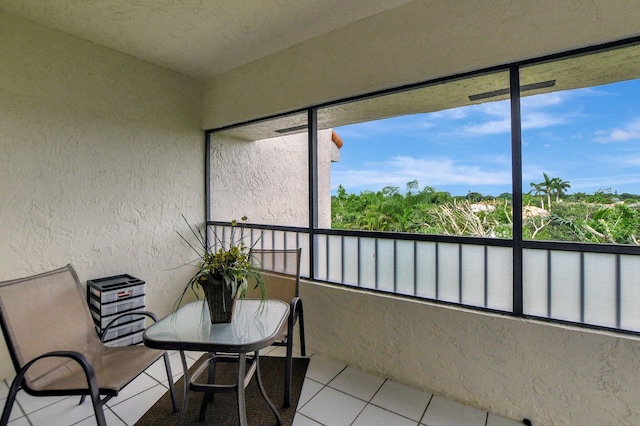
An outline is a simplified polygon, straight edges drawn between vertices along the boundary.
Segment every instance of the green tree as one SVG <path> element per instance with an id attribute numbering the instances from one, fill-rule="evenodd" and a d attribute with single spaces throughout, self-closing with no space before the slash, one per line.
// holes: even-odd
<path id="1" fill-rule="evenodd" d="M 561 196 L 565 193 L 568 188 L 570 188 L 570 182 L 568 181 L 564 181 L 558 177 L 554 177 L 556 178 L 551 179 L 552 189 L 555 193 L 556 197 L 556 202 L 559 202 Z"/>
<path id="2" fill-rule="evenodd" d="M 539 196 L 543 191 L 543 187 L 544 183 L 530 183 L 530 186 L 533 187 L 533 190 L 529 192 L 534 192 L 534 196 Z M 544 209 L 544 201 L 542 197 L 540 198 L 541 208 Z"/>
<path id="3" fill-rule="evenodd" d="M 551 194 L 553 190 L 553 185 L 554 185 L 553 181 L 547 174 L 543 172 L 543 176 L 544 180 L 539 184 L 546 195 L 547 199 L 547 204 L 549 212 L 551 209 Z"/>

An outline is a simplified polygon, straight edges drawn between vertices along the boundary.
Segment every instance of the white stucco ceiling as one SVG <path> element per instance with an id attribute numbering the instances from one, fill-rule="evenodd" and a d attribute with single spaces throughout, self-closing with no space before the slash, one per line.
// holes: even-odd
<path id="1" fill-rule="evenodd" d="M 285 49 L 354 22 L 412 2 L 412 0 L 115 0 L 0 0 L 0 9 L 40 24 L 119 51 L 196 78 L 207 78 Z"/>

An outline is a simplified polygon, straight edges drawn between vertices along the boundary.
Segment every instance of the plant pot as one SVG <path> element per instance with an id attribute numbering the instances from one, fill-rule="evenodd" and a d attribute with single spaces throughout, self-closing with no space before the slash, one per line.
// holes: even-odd
<path id="1" fill-rule="evenodd" d="M 231 289 L 225 283 L 223 279 L 218 279 L 210 276 L 205 280 L 200 282 L 201 286 L 202 286 L 209 310 L 211 323 L 231 323 L 236 297 L 232 293 Z"/>

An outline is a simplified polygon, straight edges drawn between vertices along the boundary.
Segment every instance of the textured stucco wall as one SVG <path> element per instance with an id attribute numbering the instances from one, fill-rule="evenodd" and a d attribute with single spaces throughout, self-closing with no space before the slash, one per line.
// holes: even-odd
<path id="1" fill-rule="evenodd" d="M 211 220 L 230 221 L 246 215 L 251 223 L 291 226 L 307 227 L 309 218 L 308 183 L 308 138 L 306 133 L 260 140 L 251 142 L 217 135 L 212 136 L 211 151 Z M 318 223 L 320 227 L 331 228 L 331 212 L 330 175 L 331 159 L 336 147 L 331 138 L 331 129 L 318 132 Z"/>
<path id="2" fill-rule="evenodd" d="M 12 17 L 0 11 L 0 225 L 0 280 L 22 277 L 72 263 L 76 268 L 83 283 L 88 279 L 127 272 L 146 281 L 147 307 L 161 315 L 169 311 L 178 294 L 177 284 L 186 282 L 190 268 L 171 269 L 193 258 L 174 231 L 185 226 L 180 216 L 183 212 L 192 221 L 204 220 L 203 169 L 204 138 L 200 124 L 201 83 L 87 42 Z M 13 373 L 4 342 L 0 337 L 0 378 Z"/>
<path id="3" fill-rule="evenodd" d="M 499 316 L 360 292 L 349 289 L 303 282 L 301 286 L 301 296 L 304 302 L 306 343 L 312 351 L 323 353 L 364 370 L 518 420 L 529 417 L 535 425 L 640 425 L 640 340 Z"/>
<path id="4" fill-rule="evenodd" d="M 388 12 L 376 15 L 220 75 L 207 82 L 204 99 L 204 127 L 212 128 L 309 106 L 373 91 L 513 62 L 638 35 L 640 31 L 637 18 L 640 6 L 636 0 L 538 0 L 534 1 L 486 0 L 480 2 L 464 0 L 416 1 Z"/>

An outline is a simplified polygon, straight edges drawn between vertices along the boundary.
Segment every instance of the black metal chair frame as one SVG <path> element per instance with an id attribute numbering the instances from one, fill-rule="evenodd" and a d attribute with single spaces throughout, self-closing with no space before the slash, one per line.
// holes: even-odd
<path id="1" fill-rule="evenodd" d="M 300 347 L 302 356 L 306 356 L 306 349 L 304 331 L 304 319 L 303 304 L 299 295 L 300 273 L 301 248 L 293 249 L 272 250 L 268 249 L 251 249 L 251 256 L 259 256 L 263 253 L 290 253 L 297 252 L 296 258 L 295 291 L 295 295 L 290 302 L 290 312 L 288 321 L 286 337 L 282 340 L 273 343 L 272 346 L 282 346 L 286 347 L 286 358 L 285 379 L 283 408 L 288 408 L 290 405 L 293 356 L 293 337 L 295 324 L 299 321 Z M 266 272 L 272 272 L 275 274 L 294 277 L 294 275 L 261 268 Z"/>

